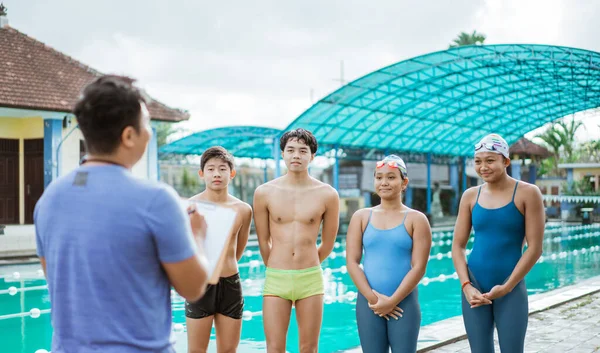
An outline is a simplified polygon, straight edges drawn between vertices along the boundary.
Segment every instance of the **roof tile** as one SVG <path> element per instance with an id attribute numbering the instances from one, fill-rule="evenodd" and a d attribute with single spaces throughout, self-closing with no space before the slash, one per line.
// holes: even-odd
<path id="1" fill-rule="evenodd" d="M 0 81 L 0 106 L 19 108 L 66 112 L 70 112 L 85 85 L 103 74 L 74 59 L 32 38 L 9 26 L 0 28 Z M 180 121 L 189 119 L 189 114 L 182 110 L 171 108 L 151 98 L 148 106 L 151 117 L 155 120 L 172 121 Z"/>

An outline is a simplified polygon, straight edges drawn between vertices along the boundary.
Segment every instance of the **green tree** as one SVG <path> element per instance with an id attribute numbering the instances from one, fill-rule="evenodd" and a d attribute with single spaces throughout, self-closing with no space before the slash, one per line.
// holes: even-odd
<path id="1" fill-rule="evenodd" d="M 582 144 L 581 148 L 582 154 L 587 158 L 585 158 L 587 162 L 600 162 L 600 140 L 594 140 L 592 141 L 588 141 L 583 144 Z"/>
<path id="2" fill-rule="evenodd" d="M 575 162 L 577 159 L 575 151 L 576 145 L 576 133 L 583 125 L 582 121 L 577 121 L 573 118 L 568 122 L 560 121 L 558 124 L 563 131 L 564 137 L 563 149 L 564 147 L 565 157 L 567 162 Z"/>
<path id="3" fill-rule="evenodd" d="M 178 133 L 183 132 L 186 130 L 180 127 L 175 127 L 175 123 L 163 122 L 159 122 L 154 125 L 156 132 L 158 147 L 160 147 L 170 142 L 169 139 L 172 135 Z"/>
<path id="4" fill-rule="evenodd" d="M 159 148 L 164 145 L 170 142 L 175 134 L 185 134 L 189 133 L 189 130 L 175 124 L 176 123 L 163 122 L 159 122 L 153 124 L 156 133 L 157 143 Z M 187 155 L 169 154 L 159 154 L 159 159 L 162 160 L 179 161 L 183 161 L 187 159 Z"/>
<path id="5" fill-rule="evenodd" d="M 190 197 L 198 192 L 198 188 L 200 183 L 198 179 L 198 176 L 190 172 L 187 167 L 183 167 L 181 180 L 180 184 L 175 187 L 179 194 L 186 197 Z"/>
<path id="6" fill-rule="evenodd" d="M 568 183 L 563 183 L 563 195 L 586 196 L 596 196 L 600 194 L 595 191 L 589 178 L 583 178 L 583 179 L 576 181 L 569 185 Z"/>
<path id="7" fill-rule="evenodd" d="M 583 179 L 576 181 L 569 185 L 568 183 L 564 183 L 562 189 L 562 195 L 585 196 L 600 196 L 600 192 L 595 191 L 589 178 L 583 178 Z M 595 208 L 597 205 L 593 202 L 589 201 L 587 202 L 583 201 L 576 204 L 574 208 L 578 216 L 581 216 L 581 208 Z"/>
<path id="8" fill-rule="evenodd" d="M 471 34 L 465 32 L 461 32 L 453 41 L 449 46 L 451 48 L 463 46 L 474 45 L 483 45 L 487 35 L 478 32 L 474 30 Z"/>
<path id="9" fill-rule="evenodd" d="M 545 145 L 551 150 L 553 156 L 545 160 L 542 164 L 542 168 L 550 174 L 550 171 L 556 175 L 559 175 L 558 165 L 560 160 L 561 149 L 563 141 L 562 136 L 559 130 L 553 125 L 542 133 L 537 135 L 536 137 L 542 140 Z M 551 166 L 548 164 L 551 163 Z"/>
<path id="10" fill-rule="evenodd" d="M 536 137 L 542 140 L 551 150 L 553 154 L 554 172 L 559 176 L 558 164 L 563 161 L 568 162 L 573 162 L 577 160 L 578 154 L 576 150 L 576 133 L 583 123 L 572 118 L 569 122 L 560 121 L 553 124 L 542 133 L 537 135 Z"/>
<path id="11" fill-rule="evenodd" d="M 582 158 L 584 162 L 600 162 L 600 139 L 596 139 L 598 140 L 593 140 L 587 141 L 580 146 L 580 152 L 583 158 Z"/>
<path id="12" fill-rule="evenodd" d="M 549 175 L 555 172 L 555 168 L 556 164 L 554 155 L 544 159 L 540 161 L 539 171 L 538 169 L 537 174 L 540 177 L 545 175 Z"/>

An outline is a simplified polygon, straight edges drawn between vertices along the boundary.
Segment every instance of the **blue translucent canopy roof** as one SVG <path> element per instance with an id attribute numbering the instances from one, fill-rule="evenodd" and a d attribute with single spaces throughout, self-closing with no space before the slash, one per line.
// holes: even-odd
<path id="1" fill-rule="evenodd" d="M 287 129 L 301 127 L 312 131 L 322 145 L 419 153 L 430 153 L 449 156 L 468 156 L 473 154 L 473 145 L 487 133 L 500 133 L 511 145 L 526 133 L 547 123 L 570 114 L 600 106 L 600 53 L 573 48 L 539 45 L 486 45 L 454 48 L 417 57 L 380 69 L 354 81 L 322 99 L 297 118 Z"/>
<path id="2" fill-rule="evenodd" d="M 272 128 L 252 126 L 231 126 L 206 130 L 195 133 L 173 142 L 162 146 L 159 150 L 159 153 L 194 154 L 199 155 L 212 146 L 221 146 L 225 148 L 236 157 L 241 158 L 258 158 L 267 159 L 272 158 L 275 139 L 277 139 L 282 132 L 281 130 Z"/>

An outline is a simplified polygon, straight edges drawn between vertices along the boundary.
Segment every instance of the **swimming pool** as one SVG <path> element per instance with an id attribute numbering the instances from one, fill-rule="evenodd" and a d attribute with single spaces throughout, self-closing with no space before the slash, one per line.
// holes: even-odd
<path id="1" fill-rule="evenodd" d="M 0 266 L 0 351 L 13 353 L 33 353 L 39 349 L 50 349 L 52 331 L 49 312 L 50 305 L 44 279 L 41 275 L 39 264 L 13 266 Z M 526 278 L 529 293 L 533 294 L 550 290 L 600 274 L 600 225 L 582 226 L 574 225 L 548 224 L 546 228 L 543 256 Z M 354 347 L 359 344 L 356 328 L 354 306 L 357 292 L 345 268 L 345 239 L 339 239 L 332 254 L 323 264 L 326 281 L 326 289 L 324 315 L 320 341 L 320 352 L 334 352 Z M 460 314 L 460 287 L 456 278 L 450 256 L 452 234 L 448 232 L 438 232 L 434 234 L 432 249 L 426 275 L 419 287 L 419 296 L 422 312 L 422 326 Z M 239 352 L 265 352 L 261 310 L 261 294 L 265 271 L 257 248 L 248 248 L 240 263 L 240 270 L 246 302 L 241 342 Z M 172 296 L 174 329 L 173 337 L 176 341 L 177 352 L 186 352 L 184 307 L 182 298 L 175 294 Z M 298 352 L 298 335 L 295 325 L 291 323 L 288 338 L 287 351 Z M 22 316 L 4 317 L 8 315 L 26 313 Z M 34 308 L 41 311 L 33 310 L 34 318 L 29 314 Z M 210 351 L 215 351 L 213 341 Z M 292 320 L 296 320 L 293 312 Z"/>

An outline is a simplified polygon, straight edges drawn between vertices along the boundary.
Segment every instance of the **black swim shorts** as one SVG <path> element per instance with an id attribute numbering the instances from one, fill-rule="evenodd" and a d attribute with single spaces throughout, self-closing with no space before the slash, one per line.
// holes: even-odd
<path id="1" fill-rule="evenodd" d="M 216 285 L 208 285 L 205 294 L 199 301 L 191 303 L 186 301 L 185 306 L 185 313 L 186 317 L 194 319 L 199 319 L 218 314 L 224 315 L 234 319 L 242 319 L 244 300 L 242 293 L 241 281 L 239 273 L 228 277 L 221 277 Z"/>

